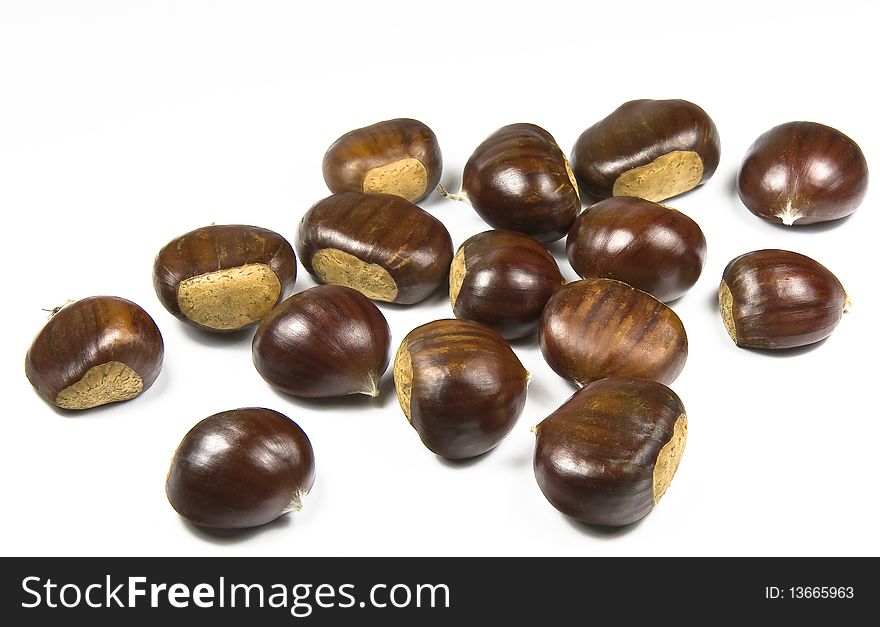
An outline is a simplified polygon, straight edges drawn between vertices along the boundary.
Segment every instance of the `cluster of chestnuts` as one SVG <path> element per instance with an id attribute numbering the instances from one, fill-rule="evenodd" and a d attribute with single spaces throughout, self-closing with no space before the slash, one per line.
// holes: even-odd
<path id="1" fill-rule="evenodd" d="M 406 333 L 393 358 L 393 379 L 402 412 L 429 451 L 451 460 L 472 458 L 493 449 L 511 431 L 523 410 L 530 377 L 507 340 L 535 336 L 549 367 L 580 389 L 535 427 L 534 473 L 541 491 L 557 510 L 592 525 L 627 525 L 646 515 L 666 492 L 685 449 L 688 421 L 681 399 L 669 388 L 685 366 L 689 344 L 684 326 L 670 305 L 697 282 L 706 259 L 706 238 L 695 220 L 661 202 L 705 184 L 719 166 L 720 144 L 717 127 L 703 109 L 684 100 L 640 100 L 626 103 L 580 134 L 569 160 L 550 133 L 534 124 L 510 124 L 489 135 L 467 160 L 459 193 L 441 188 L 442 155 L 434 132 L 416 119 L 389 120 L 343 134 L 324 154 L 323 176 L 332 194 L 312 206 L 301 218 L 294 247 L 277 232 L 249 225 L 207 226 L 177 237 L 159 250 L 152 271 L 158 301 L 176 318 L 206 332 L 227 333 L 257 326 L 252 345 L 253 366 L 270 386 L 295 397 L 376 396 L 391 359 L 391 329 L 375 301 L 405 305 L 421 302 L 447 283 L 453 318 L 428 322 Z M 223 528 L 256 527 L 300 507 L 315 478 L 315 457 L 307 435 L 290 418 L 269 409 L 242 408 L 207 417 L 190 430 L 177 447 L 166 482 L 167 497 L 176 511 L 196 525 Z M 151 317 L 138 305 L 118 297 L 100 296 L 80 300 L 55 312 L 26 353 L 26 374 L 39 395 L 62 409 L 79 410 L 136 397 L 154 382 L 163 364 L 163 338 Z M 755 140 L 742 163 L 736 184 L 745 207 L 764 220 L 794 226 L 842 218 L 853 212 L 866 194 L 867 164 L 857 144 L 835 129 L 815 123 L 795 122 L 775 127 Z M 724 270 L 718 294 L 722 322 L 738 347 L 784 349 L 817 342 L 832 333 L 849 301 L 841 284 L 828 269 L 806 256 L 783 250 L 759 250 L 736 257 Z M 434 192 L 469 203 L 493 229 L 474 235 L 456 249 L 444 224 L 415 204 Z M 567 258 L 581 279 L 567 284 L 545 243 L 565 237 Z M 320 285 L 294 294 L 297 259 Z"/>

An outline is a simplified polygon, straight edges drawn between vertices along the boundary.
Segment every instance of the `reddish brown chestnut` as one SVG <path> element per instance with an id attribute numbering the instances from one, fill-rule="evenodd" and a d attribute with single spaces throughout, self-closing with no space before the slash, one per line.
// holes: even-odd
<path id="1" fill-rule="evenodd" d="M 438 320 L 418 327 L 409 333 L 398 348 L 394 364 L 394 381 L 401 408 L 427 448 L 446 459 L 463 459 L 478 456 L 497 446 L 513 427 L 524 406 L 529 375 L 508 345 L 497 332 L 481 324 L 460 320 Z"/>
<path id="2" fill-rule="evenodd" d="M 191 231 L 172 240 L 161 249 L 154 262 L 153 283 L 159 300 L 170 313 L 200 329 L 217 332 L 232 332 L 255 324 L 283 299 L 284 293 L 293 286 L 296 276 L 296 261 L 292 247 L 282 236 L 270 230 L 246 225 L 213 225 Z"/>
<path id="3" fill-rule="evenodd" d="M 566 246 L 569 262 L 580 277 L 605 277 L 620 280 L 665 302 L 679 298 L 695 284 L 700 275 L 706 257 L 706 240 L 698 224 L 686 215 L 670 207 L 639 198 L 622 196 L 608 199 L 595 204 L 579 216 L 568 235 Z"/>
<path id="4" fill-rule="evenodd" d="M 455 254 L 450 269 L 450 299 L 455 317 L 483 323 L 499 332 L 506 339 L 519 338 L 535 332 L 544 306 L 551 295 L 565 283 L 554 258 L 535 240 L 521 233 L 497 230 L 481 233 L 466 240 Z"/>
<path id="5" fill-rule="evenodd" d="M 77 301 L 58 310 L 35 338 L 26 356 L 25 369 L 27 378 L 44 399 L 64 409 L 86 409 L 136 397 L 153 384 L 161 369 L 164 353 L 163 339 L 153 319 L 137 303 L 111 296 L 96 296 Z"/>
<path id="6" fill-rule="evenodd" d="M 594 382 L 580 390 L 535 428 L 536 440 L 534 471 L 540 489 L 551 504 L 562 513 L 589 524 L 608 526 L 628 525 L 647 515 L 659 501 L 669 487 L 684 452 L 687 434 L 687 418 L 683 404 L 676 394 L 658 382 L 641 379 L 610 378 Z"/>
<path id="7" fill-rule="evenodd" d="M 350 192 L 328 197 L 311 207 L 302 219 L 299 227 L 297 248 L 302 264 L 321 283 L 347 285 L 374 300 L 406 304 L 416 303 L 428 297 L 446 280 L 452 256 L 452 243 L 448 231 L 437 219 L 401 197 L 387 194 L 369 194 Z"/>
<path id="8" fill-rule="evenodd" d="M 648 294 L 619 281 L 605 278 L 577 280 L 564 286 L 548 301 L 541 318 L 539 329 L 539 342 L 544 357 L 553 370 L 562 376 L 582 386 L 606 377 L 616 376 L 652 379 L 668 385 L 675 380 L 683 368 L 687 357 L 687 339 L 684 327 L 674 311 Z"/>
<path id="9" fill-rule="evenodd" d="M 720 138 L 714 123 L 702 108 L 685 100 L 645 100 L 628 101 L 606 117 L 583 132 L 573 147 L 571 162 L 583 195 L 599 200 L 615 196 L 635 196 L 654 201 L 660 201 L 689 191 L 709 179 L 718 167 L 720 152 Z"/>
<path id="10" fill-rule="evenodd" d="M 371 301 L 355 290 L 342 286 L 316 286 L 292 296 L 275 308 L 259 324 L 252 345 L 253 360 L 257 370 L 266 381 L 279 390 L 298 397 L 334 397 L 355 394 L 379 396 L 378 384 L 389 363 L 390 331 L 384 316 Z"/>
<path id="11" fill-rule="evenodd" d="M 350 131 L 335 141 L 326 152 L 323 162 L 323 175 L 328 188 L 334 193 L 355 192 L 395 194 L 416 203 L 428 196 L 438 185 L 442 170 L 442 156 L 436 136 L 430 128 L 417 120 L 401 118 L 379 122 L 370 126 Z"/>
<path id="12" fill-rule="evenodd" d="M 750 252 L 733 259 L 725 268 L 719 290 L 719 303 L 725 327 L 733 340 L 741 348 L 783 349 L 807 345 L 828 337 L 836 327 L 848 305 L 847 295 L 837 277 L 821 264 L 806 256 L 789 251 L 768 249 Z"/>
<path id="13" fill-rule="evenodd" d="M 865 196 L 868 182 L 868 169 L 866 160 L 859 146 L 850 138 L 834 128 L 811 122 L 791 122 L 777 126 L 760 136 L 748 150 L 738 173 L 737 186 L 741 200 L 752 213 L 766 220 L 790 226 L 799 226 L 842 218 L 854 212 Z"/>
<path id="14" fill-rule="evenodd" d="M 264 408 L 243 408 L 219 413 L 202 420 L 187 433 L 175 452 L 166 481 L 166 494 L 172 507 L 182 516 L 195 525 L 214 528 L 245 528 L 263 525 L 291 511 L 300 511 L 303 497 L 312 489 L 315 476 L 315 461 L 312 446 L 307 436 L 298 425 L 281 413 Z"/>
<path id="15" fill-rule="evenodd" d="M 461 192 L 450 197 L 467 201 L 488 224 L 496 228 L 513 230 L 527 234 L 542 242 L 558 240 L 565 235 L 580 210 L 581 205 L 576 181 L 566 158 L 551 134 L 535 124 L 519 123 L 502 127 L 479 145 L 466 163 Z"/>

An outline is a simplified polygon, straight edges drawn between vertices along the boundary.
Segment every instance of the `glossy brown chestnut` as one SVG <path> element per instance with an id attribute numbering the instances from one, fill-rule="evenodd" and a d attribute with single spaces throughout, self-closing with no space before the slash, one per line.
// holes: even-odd
<path id="1" fill-rule="evenodd" d="M 544 306 L 551 295 L 565 283 L 555 260 L 540 243 L 526 235 L 511 231 L 493 230 L 475 235 L 464 242 L 453 259 L 450 270 L 450 299 L 455 317 L 483 323 L 499 332 L 506 339 L 519 338 L 535 332 Z"/>
<path id="2" fill-rule="evenodd" d="M 706 254 L 706 240 L 698 224 L 686 215 L 670 207 L 639 198 L 621 196 L 600 201 L 582 213 L 575 222 L 567 238 L 566 249 L 572 268 L 582 277 L 605 277 L 620 280 L 665 302 L 679 298 L 695 284 L 701 273 Z"/>
<path id="3" fill-rule="evenodd" d="M 687 356 L 687 338 L 684 327 L 674 311 L 648 294 L 619 281 L 605 278 L 590 278 L 567 284 L 548 301 L 541 318 L 539 328 L 539 343 L 544 357 L 553 370 L 562 376 L 582 386 L 603 378 L 613 376 L 652 379 L 668 385 L 677 378 L 684 366 Z"/>
<path id="4" fill-rule="evenodd" d="M 599 200 L 615 196 L 637 196 L 653 201 L 660 201 L 689 191 L 709 179 L 717 168 L 720 156 L 720 138 L 714 122 L 699 106 L 684 100 L 654 100 L 644 99 L 626 102 L 605 118 L 584 131 L 576 142 L 572 153 L 571 162 L 583 195 Z"/>
<path id="5" fill-rule="evenodd" d="M 333 143 L 325 154 L 323 162 L 323 177 L 332 193 L 350 192 L 383 193 L 394 194 L 416 203 L 428 196 L 438 185 L 442 170 L 442 156 L 436 136 L 430 128 L 416 120 L 403 118 L 384 121 L 348 132 Z"/>
<path id="6" fill-rule="evenodd" d="M 647 515 L 664 495 L 678 467 L 685 448 L 687 433 L 687 418 L 683 404 L 675 393 L 660 383 L 642 379 L 610 378 L 592 383 L 580 390 L 535 428 L 536 442 L 534 469 L 538 485 L 549 502 L 562 513 L 589 524 L 608 526 L 628 525 Z"/>
<path id="7" fill-rule="evenodd" d="M 508 345 L 497 332 L 481 324 L 462 320 L 438 320 L 416 328 L 405 337 L 396 354 L 394 365 L 394 381 L 401 408 L 427 448 L 442 457 L 449 459 L 465 459 L 480 455 L 497 446 L 513 427 L 524 406 L 529 375 Z"/>
<path id="8" fill-rule="evenodd" d="M 487 223 L 496 228 L 512 230 L 527 234 L 542 242 L 558 240 L 566 234 L 581 207 L 576 181 L 566 158 L 551 134 L 539 126 L 526 123 L 518 123 L 503 127 L 491 135 L 479 145 L 466 163 L 461 193 L 452 197 L 467 200 Z"/>
<path id="9" fill-rule="evenodd" d="M 288 512 L 301 509 L 303 498 L 313 486 L 315 475 L 315 461 L 311 442 L 299 426 L 283 414 L 265 408 L 244 408 L 218 413 L 202 420 L 187 433 L 175 452 L 166 481 L 166 494 L 172 507 L 182 516 L 195 525 L 214 528 L 246 528 L 266 524 Z"/>
<path id="10" fill-rule="evenodd" d="M 291 296 L 270 312 L 259 324 L 252 345 L 253 360 L 257 370 L 266 381 L 279 390 L 298 397 L 334 397 L 355 394 L 378 396 L 380 379 L 389 364 L 390 332 L 386 319 L 371 301 L 355 290 L 342 286 L 317 286 Z"/>
<path id="11" fill-rule="evenodd" d="M 452 256 L 452 243 L 449 233 L 440 221 L 399 196 L 350 192 L 328 197 L 311 207 L 300 221 L 297 248 L 303 267 L 321 283 L 347 285 L 374 300 L 406 304 L 416 303 L 428 297 L 446 280 Z"/>
<path id="12" fill-rule="evenodd" d="M 859 146 L 850 138 L 834 128 L 811 122 L 791 122 L 777 126 L 760 136 L 748 150 L 738 173 L 737 186 L 741 200 L 752 213 L 771 222 L 799 226 L 842 218 L 854 212 L 866 195 L 868 180 L 868 169 L 866 160 Z"/>
<path id="13" fill-rule="evenodd" d="M 848 305 L 847 295 L 837 277 L 821 264 L 806 256 L 789 251 L 769 249 L 750 252 L 733 259 L 725 268 L 719 290 L 719 303 L 724 323 L 729 335 L 738 346 L 747 348 L 782 349 L 808 345 L 828 337 L 836 327 Z"/>
<path id="14" fill-rule="evenodd" d="M 27 378 L 44 399 L 64 409 L 86 409 L 136 397 L 153 384 L 161 369 L 164 353 L 163 339 L 153 319 L 138 304 L 113 296 L 96 296 L 79 300 L 58 310 L 35 338 L 26 356 L 25 369 Z"/>
<path id="15" fill-rule="evenodd" d="M 232 332 L 255 324 L 283 299 L 285 292 L 293 286 L 296 276 L 296 259 L 291 245 L 280 235 L 270 230 L 246 225 L 213 225 L 191 231 L 172 240 L 161 249 L 154 262 L 153 284 L 160 301 L 170 313 L 200 329 L 217 332 Z"/>

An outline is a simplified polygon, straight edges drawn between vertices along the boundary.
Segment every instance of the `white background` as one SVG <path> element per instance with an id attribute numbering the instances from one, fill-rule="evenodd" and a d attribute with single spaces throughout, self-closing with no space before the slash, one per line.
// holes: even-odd
<path id="1" fill-rule="evenodd" d="M 875 174 L 880 173 L 876 86 L 878 4 L 870 2 L 649 3 L 411 2 L 326 2 L 3 2 L 0 9 L 0 185 L 5 261 L 0 362 L 3 386 L 1 553 L 5 554 L 198 555 L 373 555 L 878 554 L 878 403 L 877 180 L 856 215 L 834 226 L 789 230 L 757 220 L 739 203 L 733 184 L 738 163 L 753 138 L 778 123 L 805 118 L 838 127 L 860 143 Z M 400 412 L 387 372 L 381 399 L 306 402 L 274 393 L 251 367 L 249 333 L 233 338 L 204 335 L 181 324 L 161 307 L 151 287 L 151 261 L 161 245 L 178 234 L 213 222 L 258 224 L 293 238 L 301 213 L 327 193 L 320 170 L 323 151 L 342 132 L 384 119 L 406 115 L 426 122 L 439 136 L 445 159 L 444 184 L 457 189 L 463 164 L 476 144 L 501 125 L 526 120 L 546 127 L 567 152 L 581 131 L 627 100 L 646 97 L 691 99 L 711 113 L 722 135 L 722 164 L 706 186 L 669 203 L 698 220 L 708 238 L 708 260 L 698 285 L 674 306 L 690 334 L 690 360 L 674 387 L 688 407 L 691 434 L 679 472 L 660 505 L 643 522 L 618 532 L 600 532 L 569 521 L 546 503 L 533 478 L 531 429 L 574 391 L 546 366 L 534 342 L 516 342 L 515 350 L 534 377 L 524 413 L 513 432 L 494 452 L 470 464 L 446 464 L 425 449 Z M 281 410 L 307 430 L 316 451 L 318 479 L 303 513 L 233 536 L 204 533 L 183 522 L 166 502 L 163 483 L 174 447 L 194 423 L 217 411 L 255 404 Z M 21 367 L 29 342 L 46 320 L 45 308 L 93 294 L 118 294 L 142 304 L 158 322 L 166 340 L 166 365 L 153 389 L 131 402 L 82 413 L 58 413 L 35 395 Z M 856 306 L 830 339 L 813 349 L 774 357 L 735 348 L 716 311 L 715 292 L 723 267 L 736 254 L 765 247 L 791 248 L 820 260 L 840 277 Z M 443 293 L 412 308 L 381 306 L 393 329 L 392 351 L 411 327 L 452 313 Z M 468 206 L 434 196 L 422 205 L 447 225 L 456 245 L 486 227 Z M 574 278 L 560 243 L 551 246 L 568 278 Z M 297 290 L 314 284 L 300 266 Z"/>

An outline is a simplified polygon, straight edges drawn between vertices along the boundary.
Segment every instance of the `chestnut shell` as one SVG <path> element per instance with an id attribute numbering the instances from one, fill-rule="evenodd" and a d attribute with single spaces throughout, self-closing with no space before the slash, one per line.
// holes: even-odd
<path id="1" fill-rule="evenodd" d="M 376 397 L 379 393 L 379 380 L 389 364 L 390 331 L 385 317 L 371 301 L 355 290 L 342 286 L 323 285 L 314 287 L 293 295 L 278 306 L 260 322 L 252 343 L 252 356 L 257 371 L 267 382 L 280 391 L 299 397 L 318 398 L 362 394 Z"/>
<path id="2" fill-rule="evenodd" d="M 413 203 L 417 203 L 427 197 L 439 184 L 442 171 L 442 156 L 436 135 L 430 128 L 418 120 L 402 118 L 383 121 L 348 132 L 335 141 L 325 153 L 322 167 L 324 179 L 331 192 L 394 193 Z"/>
<path id="3" fill-rule="evenodd" d="M 566 242 L 567 255 L 573 269 L 582 277 L 604 277 L 617 279 L 646 292 L 665 303 L 679 298 L 695 284 L 701 273 L 706 258 L 706 240 L 698 224 L 686 215 L 670 207 L 639 198 L 621 196 L 600 201 L 583 212 L 574 223 Z"/>
<path id="4" fill-rule="evenodd" d="M 562 513 L 589 524 L 611 526 L 621 526 L 633 523 L 648 514 L 666 491 L 677 469 L 686 444 L 687 420 L 684 406 L 676 394 L 660 383 L 642 379 L 608 378 L 590 384 L 580 390 L 535 428 L 534 472 L 539 486 L 548 501 Z"/>
<path id="5" fill-rule="evenodd" d="M 166 494 L 172 507 L 182 516 L 195 525 L 214 528 L 247 528 L 265 524 L 290 511 L 300 509 L 303 497 L 313 486 L 315 475 L 315 460 L 312 446 L 307 436 L 297 424 L 279 412 L 262 408 L 243 408 L 218 413 L 200 421 L 186 434 L 175 452 L 166 481 Z"/>
<path id="6" fill-rule="evenodd" d="M 539 329 L 539 344 L 547 362 L 555 372 L 567 379 L 581 385 L 612 376 L 652 379 L 668 385 L 674 381 L 683 369 L 687 356 L 687 337 L 681 321 L 673 310 L 648 294 L 619 281 L 605 278 L 589 278 L 567 284 L 548 301 L 541 318 Z"/>
<path id="7" fill-rule="evenodd" d="M 565 282 L 554 257 L 537 241 L 523 234 L 511 231 L 493 230 L 474 235 L 463 243 L 454 257 L 450 272 L 450 299 L 455 317 L 480 322 L 498 331 L 504 339 L 520 338 L 535 332 L 542 311 L 547 301 Z"/>
<path id="8" fill-rule="evenodd" d="M 86 409 L 110 402 L 128 400 L 148 389 L 158 377 L 164 359 L 164 343 L 160 332 L 154 321 L 144 309 L 129 300 L 113 296 L 94 296 L 77 301 L 58 310 L 38 334 L 27 352 L 25 363 L 26 376 L 39 394 L 47 401 L 67 409 Z M 90 372 L 100 374 L 92 384 Z M 140 378 L 139 383 L 126 368 Z M 84 384 L 87 388 L 76 392 Z"/>
<path id="9" fill-rule="evenodd" d="M 854 212 L 866 194 L 868 182 L 868 167 L 863 153 L 854 141 L 836 129 L 814 122 L 789 122 L 775 127 L 760 136 L 748 149 L 737 175 L 737 187 L 741 200 L 752 213 L 770 222 L 798 226 L 839 219 Z"/>
<path id="10" fill-rule="evenodd" d="M 529 375 L 509 346 L 498 333 L 488 327 L 471 321 L 450 319 L 434 321 L 416 328 L 405 337 L 398 350 L 394 366 L 394 380 L 401 408 L 427 448 L 446 459 L 465 459 L 480 455 L 494 448 L 509 433 L 522 411 L 526 397 Z"/>
<path id="11" fill-rule="evenodd" d="M 765 249 L 740 255 L 731 261 L 724 270 L 719 291 L 719 303 L 728 333 L 738 346 L 747 348 L 782 349 L 803 346 L 817 342 L 829 336 L 836 327 L 848 305 L 847 294 L 837 277 L 821 264 L 805 255 L 785 250 Z"/>
<path id="12" fill-rule="evenodd" d="M 653 201 L 660 201 L 681 193 L 705 182 L 714 174 L 720 160 L 720 138 L 714 122 L 702 108 L 685 100 L 659 100 L 643 99 L 626 102 L 606 117 L 584 131 L 575 143 L 571 158 L 571 166 L 576 175 L 582 195 L 597 201 L 617 195 L 638 195 Z M 699 157 L 698 171 L 699 176 L 690 185 L 667 194 L 652 195 L 614 192 L 622 176 L 639 168 L 649 168 L 657 159 L 676 152 L 694 153 Z M 680 169 L 673 167 L 666 171 L 667 175 L 682 176 Z M 650 177 L 653 172 L 644 171 Z"/>
<path id="13" fill-rule="evenodd" d="M 582 207 L 576 183 L 565 156 L 550 133 L 535 124 L 518 123 L 502 127 L 481 143 L 473 153 L 466 164 L 463 175 L 462 190 L 477 213 L 492 227 L 525 233 L 542 242 L 558 240 L 565 235 Z"/>

